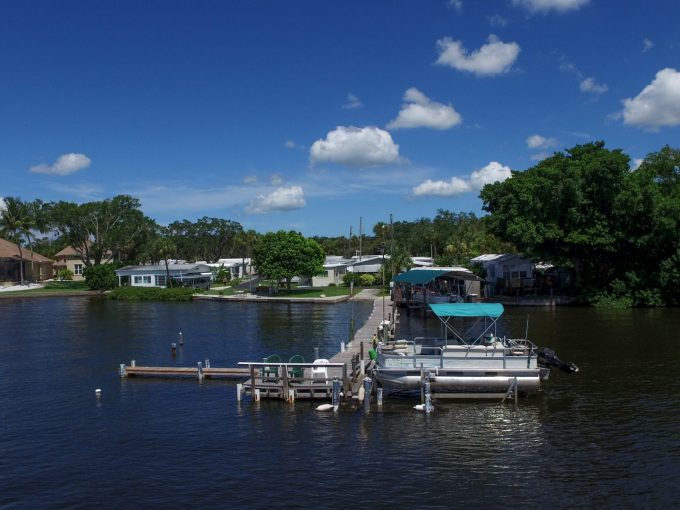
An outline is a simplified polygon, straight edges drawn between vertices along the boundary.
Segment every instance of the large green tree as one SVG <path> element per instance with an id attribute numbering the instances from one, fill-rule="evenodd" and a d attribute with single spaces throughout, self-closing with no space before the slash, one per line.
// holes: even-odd
<path id="1" fill-rule="evenodd" d="M 239 222 L 219 218 L 203 217 L 194 222 L 188 220 L 176 221 L 169 224 L 166 230 L 167 234 L 177 247 L 178 257 L 188 260 L 204 260 L 210 262 L 215 262 L 219 259 L 235 254 L 237 250 L 236 243 L 237 235 L 244 231 Z"/>
<path id="2" fill-rule="evenodd" d="M 265 278 L 279 281 L 284 279 L 289 290 L 291 286 L 291 279 L 296 276 L 312 277 L 323 272 L 323 265 L 325 258 L 323 250 L 314 240 L 306 238 L 296 231 L 278 231 L 262 235 L 258 240 L 253 253 L 253 262 L 258 273 Z"/>
<path id="3" fill-rule="evenodd" d="M 142 243 L 155 222 L 145 217 L 140 209 L 140 200 L 127 195 L 119 195 L 110 199 L 80 204 L 61 201 L 50 206 L 50 221 L 55 229 L 78 254 L 86 267 L 96 265 L 116 259 L 127 260 L 126 254 L 135 250 L 134 244 Z"/>

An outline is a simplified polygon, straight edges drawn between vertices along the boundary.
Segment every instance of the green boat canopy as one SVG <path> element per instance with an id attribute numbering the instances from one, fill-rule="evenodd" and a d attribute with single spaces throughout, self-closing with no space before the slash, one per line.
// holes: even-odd
<path id="1" fill-rule="evenodd" d="M 453 278 L 467 280 L 481 280 L 480 278 L 471 272 L 463 269 L 416 269 L 401 273 L 394 278 L 393 281 L 399 283 L 405 283 L 417 285 L 422 285 L 430 282 L 439 277 L 446 276 Z"/>
<path id="2" fill-rule="evenodd" d="M 503 314 L 504 310 L 503 305 L 499 303 L 444 303 L 442 304 L 429 304 L 432 310 L 439 318 L 454 317 L 485 317 L 498 318 Z"/>

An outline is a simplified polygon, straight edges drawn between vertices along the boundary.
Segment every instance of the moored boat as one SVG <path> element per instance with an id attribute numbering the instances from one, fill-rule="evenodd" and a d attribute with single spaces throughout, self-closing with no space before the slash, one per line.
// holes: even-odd
<path id="1" fill-rule="evenodd" d="M 553 367 L 557 367 L 567 372 L 574 372 L 579 369 L 572 363 L 565 363 L 558 359 L 550 349 L 541 348 L 526 338 L 514 338 L 498 335 L 498 320 L 505 311 L 501 303 L 440 303 L 428 305 L 441 322 L 442 336 L 434 338 L 418 337 L 413 340 L 399 340 L 379 344 L 376 363 L 373 374 L 378 383 L 387 394 L 419 394 L 426 378 L 435 396 L 442 397 L 478 396 L 483 397 L 497 396 L 512 388 L 520 394 L 532 394 L 539 391 L 542 381 L 547 380 Z"/>

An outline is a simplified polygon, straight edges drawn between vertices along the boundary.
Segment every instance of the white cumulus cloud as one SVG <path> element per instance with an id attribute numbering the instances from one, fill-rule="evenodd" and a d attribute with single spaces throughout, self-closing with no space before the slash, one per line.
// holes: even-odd
<path id="1" fill-rule="evenodd" d="M 270 183 L 275 186 L 282 184 L 283 180 L 281 176 L 277 173 L 273 173 L 270 177 Z"/>
<path id="2" fill-rule="evenodd" d="M 92 160 L 83 154 L 77 153 L 70 153 L 59 156 L 55 162 L 51 164 L 41 164 L 30 167 L 30 171 L 34 173 L 39 173 L 51 175 L 59 175 L 64 176 L 81 170 L 90 166 Z"/>
<path id="3" fill-rule="evenodd" d="M 538 149 L 543 150 L 551 148 L 557 146 L 557 140 L 554 138 L 547 138 L 542 136 L 538 134 L 535 134 L 528 137 L 526 141 L 527 146 L 531 149 Z"/>
<path id="4" fill-rule="evenodd" d="M 654 47 L 654 42 L 647 38 L 644 38 L 643 41 L 643 47 L 642 52 L 644 53 L 650 50 Z"/>
<path id="5" fill-rule="evenodd" d="M 467 180 L 457 177 L 453 177 L 447 181 L 441 180 L 435 181 L 428 179 L 411 189 L 414 196 L 432 196 L 451 197 L 472 191 L 480 190 L 484 185 L 505 180 L 511 177 L 511 172 L 510 168 L 495 161 L 492 161 L 484 167 L 473 172 Z"/>
<path id="6" fill-rule="evenodd" d="M 394 143 L 389 132 L 374 126 L 369 126 L 360 128 L 352 126 L 339 126 L 334 130 L 329 132 L 324 139 L 316 140 L 310 150 L 310 159 L 312 163 L 328 162 L 353 166 L 372 166 L 400 162 L 399 145 Z"/>
<path id="7" fill-rule="evenodd" d="M 589 0 L 513 0 L 513 5 L 523 7 L 532 12 L 537 12 L 546 13 L 550 11 L 565 12 L 572 10 L 577 10 L 589 3 Z"/>
<path id="8" fill-rule="evenodd" d="M 654 80 L 648 85 L 634 98 L 629 98 L 622 100 L 624 107 L 622 112 L 624 124 L 642 127 L 654 130 L 666 126 L 675 126 L 680 124 L 680 72 L 672 68 L 665 68 L 657 73 Z"/>
<path id="9" fill-rule="evenodd" d="M 448 0 L 446 3 L 447 7 L 448 7 L 455 10 L 459 12 L 463 9 L 463 4 L 462 0 Z"/>
<path id="10" fill-rule="evenodd" d="M 303 189 L 299 186 L 292 186 L 289 188 L 278 188 L 267 195 L 259 195 L 256 199 L 252 201 L 250 205 L 246 210 L 248 213 L 259 214 L 276 211 L 287 211 L 297 209 L 304 207 L 306 203 Z"/>
<path id="11" fill-rule="evenodd" d="M 460 41 L 456 41 L 448 37 L 438 40 L 437 45 L 440 54 L 436 64 L 446 65 L 458 70 L 470 72 L 479 76 L 492 76 L 508 72 L 520 53 L 520 46 L 515 42 L 504 43 L 493 34 L 488 37 L 488 43 L 483 45 L 478 49 L 469 53 Z"/>
<path id="12" fill-rule="evenodd" d="M 5 210 L 6 208 L 6 204 L 3 197 L 0 197 L 0 212 Z"/>
<path id="13" fill-rule="evenodd" d="M 594 78 L 588 77 L 580 82 L 580 88 L 581 92 L 588 93 L 600 94 L 605 92 L 609 89 L 606 84 L 600 84 L 596 82 Z"/>
<path id="14" fill-rule="evenodd" d="M 470 177 L 469 182 L 472 189 L 481 189 L 484 185 L 506 180 L 511 177 L 511 169 L 495 161 L 492 161 L 484 167 L 479 170 L 473 172 Z"/>
<path id="15" fill-rule="evenodd" d="M 450 197 L 465 193 L 470 191 L 470 186 L 466 181 L 458 177 L 453 177 L 448 181 L 433 181 L 428 179 L 412 189 L 414 196 L 437 196 Z"/>
<path id="16" fill-rule="evenodd" d="M 403 98 L 404 104 L 399 112 L 398 117 L 387 124 L 387 129 L 412 128 L 424 127 L 442 130 L 448 129 L 462 122 L 462 116 L 450 105 L 445 105 L 431 100 L 416 88 L 409 88 L 405 93 Z"/>

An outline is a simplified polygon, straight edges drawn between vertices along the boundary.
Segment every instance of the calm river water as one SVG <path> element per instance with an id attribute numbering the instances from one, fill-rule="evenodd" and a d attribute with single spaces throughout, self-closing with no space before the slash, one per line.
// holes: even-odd
<path id="1" fill-rule="evenodd" d="M 370 312 L 371 304 L 359 302 L 330 306 L 196 302 L 184 304 L 124 303 L 85 298 L 0 299 L 0 508 L 283 508 L 458 508 L 469 503 L 479 508 L 658 508 L 677 507 L 680 494 L 680 316 L 679 310 L 600 311 L 589 309 L 507 309 L 503 326 L 523 337 L 526 318 L 530 314 L 529 336 L 539 344 L 553 347 L 561 358 L 578 364 L 582 371 L 572 376 L 554 372 L 542 395 L 520 400 L 519 409 L 496 403 L 437 403 L 430 417 L 412 410 L 413 401 L 391 400 L 366 416 L 359 407 L 344 407 L 338 414 L 314 412 L 317 403 L 236 402 L 235 384 L 221 381 L 121 380 L 116 372 L 120 363 L 195 366 L 196 362 L 209 357 L 213 366 L 228 366 L 276 353 L 285 358 L 298 353 L 311 361 L 315 345 L 329 358 L 347 336 L 352 315 L 360 324 Z M 438 328 L 436 320 L 402 316 L 400 337 Z M 170 344 L 182 330 L 186 344 L 173 361 Z M 95 400 L 94 388 L 102 388 L 102 400 Z"/>

